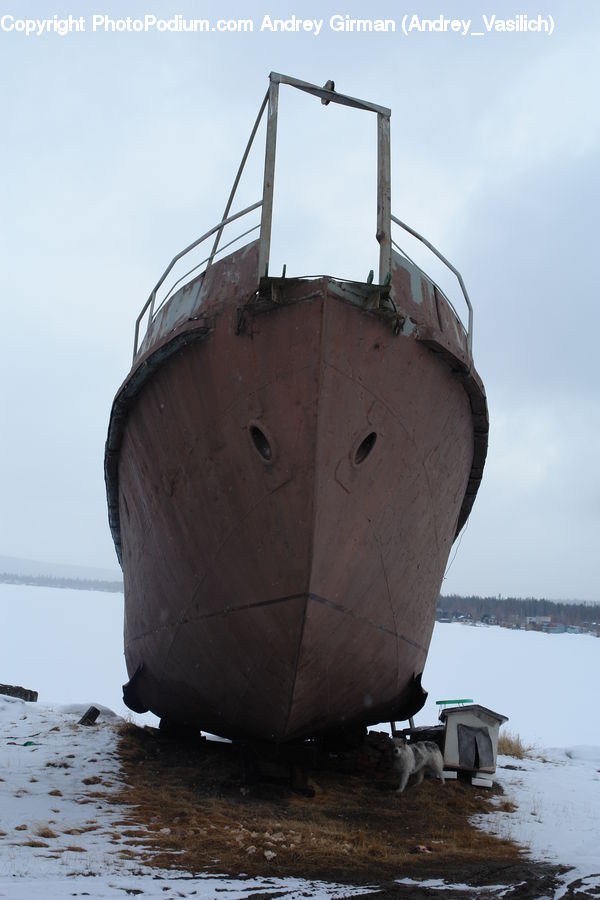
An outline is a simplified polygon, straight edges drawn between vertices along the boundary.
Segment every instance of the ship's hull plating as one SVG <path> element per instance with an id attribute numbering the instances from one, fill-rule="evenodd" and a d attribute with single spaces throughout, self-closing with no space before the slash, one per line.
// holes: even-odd
<path id="1" fill-rule="evenodd" d="M 247 736 L 278 741 L 413 714 L 425 699 L 419 687 L 433 627 L 437 599 L 451 544 L 472 503 L 484 458 L 487 423 L 484 393 L 460 346 L 442 335 L 439 307 L 433 331 L 409 308 L 398 320 L 371 308 L 372 291 L 348 293 L 328 278 L 272 284 L 269 297 L 249 300 L 245 273 L 253 270 L 252 247 L 224 264 L 186 300 L 196 315 L 165 322 L 147 342 L 114 404 L 107 454 L 107 480 L 113 530 L 122 561 L 125 583 L 125 651 L 133 706 L 152 709 L 158 716 L 227 736 Z M 395 270 L 398 303 L 402 295 L 402 272 Z"/>

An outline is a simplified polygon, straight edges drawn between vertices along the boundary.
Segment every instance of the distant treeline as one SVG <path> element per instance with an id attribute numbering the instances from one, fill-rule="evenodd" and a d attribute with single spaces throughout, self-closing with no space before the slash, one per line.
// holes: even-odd
<path id="1" fill-rule="evenodd" d="M 495 616 L 498 622 L 504 622 L 512 624 L 524 624 L 527 617 L 542 616 L 551 616 L 552 622 L 578 626 L 600 622 L 600 604 L 588 603 L 570 603 L 530 598 L 463 596 L 455 595 L 441 595 L 438 602 L 438 616 L 443 615 L 451 618 L 470 615 L 474 621 L 479 621 L 485 616 Z"/>
<path id="2" fill-rule="evenodd" d="M 112 592 L 124 592 L 122 581 L 107 581 L 92 579 L 83 579 L 42 575 L 38 576 L 9 573 L 0 573 L 0 583 L 17 584 L 82 590 Z"/>

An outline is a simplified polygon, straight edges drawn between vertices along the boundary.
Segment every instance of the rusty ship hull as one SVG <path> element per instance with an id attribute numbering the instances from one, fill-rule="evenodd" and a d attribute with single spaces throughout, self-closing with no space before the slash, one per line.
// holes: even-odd
<path id="1" fill-rule="evenodd" d="M 257 240 L 212 265 L 173 294 L 152 319 L 132 367 L 112 406 L 105 460 L 110 525 L 125 577 L 125 655 L 130 681 L 123 691 L 127 704 L 139 711 L 150 710 L 167 722 L 223 735 L 280 742 L 412 716 L 426 701 L 421 681 L 433 627 L 438 596 L 452 543 L 467 519 L 482 476 L 489 428 L 484 388 L 473 366 L 467 334 L 446 297 L 420 269 L 398 253 L 391 254 L 391 271 L 385 285 L 320 278 L 259 278 L 261 243 Z"/>
<path id="2" fill-rule="evenodd" d="M 406 268 L 395 266 L 396 297 L 406 333 L 394 334 L 395 314 L 372 308 L 374 292 L 368 287 L 323 279 L 275 281 L 276 297 L 247 302 L 256 261 L 255 244 L 212 267 L 207 278 L 187 286 L 189 316 L 173 328 L 166 315 L 115 400 L 107 461 L 109 493 L 126 586 L 125 651 L 129 674 L 135 677 L 136 703 L 162 717 L 230 737 L 245 736 L 282 740 L 367 722 L 408 718 L 423 704 L 420 683 L 432 631 L 440 585 L 453 539 L 467 516 L 481 475 L 487 432 L 485 393 L 458 340 L 453 314 L 446 308 L 446 331 L 433 288 L 422 278 L 416 303 Z"/>

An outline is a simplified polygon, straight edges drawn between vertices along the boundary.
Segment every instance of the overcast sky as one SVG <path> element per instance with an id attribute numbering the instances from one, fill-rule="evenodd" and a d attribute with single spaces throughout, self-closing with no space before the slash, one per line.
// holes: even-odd
<path id="1" fill-rule="evenodd" d="M 469 2 L 281 5 L 158 2 L 151 4 L 26 3 L 4 8 L 0 44 L 2 79 L 2 204 L 1 509 L 0 554 L 82 565 L 115 567 L 116 558 L 108 528 L 103 476 L 103 450 L 112 399 L 130 366 L 134 321 L 150 290 L 172 255 L 218 221 L 272 69 L 320 84 L 332 78 L 339 90 L 392 108 L 393 212 L 430 238 L 461 269 L 475 307 L 474 356 L 488 393 L 491 423 L 489 457 L 480 493 L 442 591 L 600 600 L 600 406 L 597 345 L 600 320 L 597 280 L 600 194 L 600 6 L 595 0 L 518 5 L 500 0 L 485 10 L 488 17 L 552 17 L 554 31 L 486 32 L 479 4 Z M 330 106 L 282 88 L 274 257 L 294 273 L 320 273 L 364 278 L 378 256 L 374 242 L 375 117 Z M 92 32 L 95 12 L 122 19 L 153 14 L 160 18 L 252 19 L 253 33 Z M 85 33 L 29 35 L 17 30 L 19 20 L 69 16 L 85 17 Z M 370 34 L 333 31 L 328 20 L 333 15 L 394 19 L 396 32 Z M 470 20 L 469 32 L 402 32 L 403 15 Z M 323 20 L 319 34 L 259 31 L 265 15 Z M 241 203 L 260 198 L 259 161 L 242 192 Z"/>

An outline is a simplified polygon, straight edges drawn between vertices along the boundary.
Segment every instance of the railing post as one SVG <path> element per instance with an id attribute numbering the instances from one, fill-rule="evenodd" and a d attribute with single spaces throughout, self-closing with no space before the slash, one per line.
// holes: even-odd
<path id="1" fill-rule="evenodd" d="M 383 284 L 391 273 L 392 267 L 391 220 L 391 167 L 390 144 L 390 116 L 378 112 L 377 117 L 377 232 L 376 236 L 380 246 L 379 273 L 379 284 Z"/>
<path id="2" fill-rule="evenodd" d="M 276 147 L 279 82 L 274 79 L 272 73 L 269 88 L 269 93 L 264 176 L 259 251 L 259 262 L 258 275 L 259 279 L 268 274 L 272 220 Z"/>
<path id="3" fill-rule="evenodd" d="M 151 323 L 154 315 L 154 310 L 157 290 L 156 287 L 152 292 L 150 298 L 149 319 L 149 323 Z"/>

